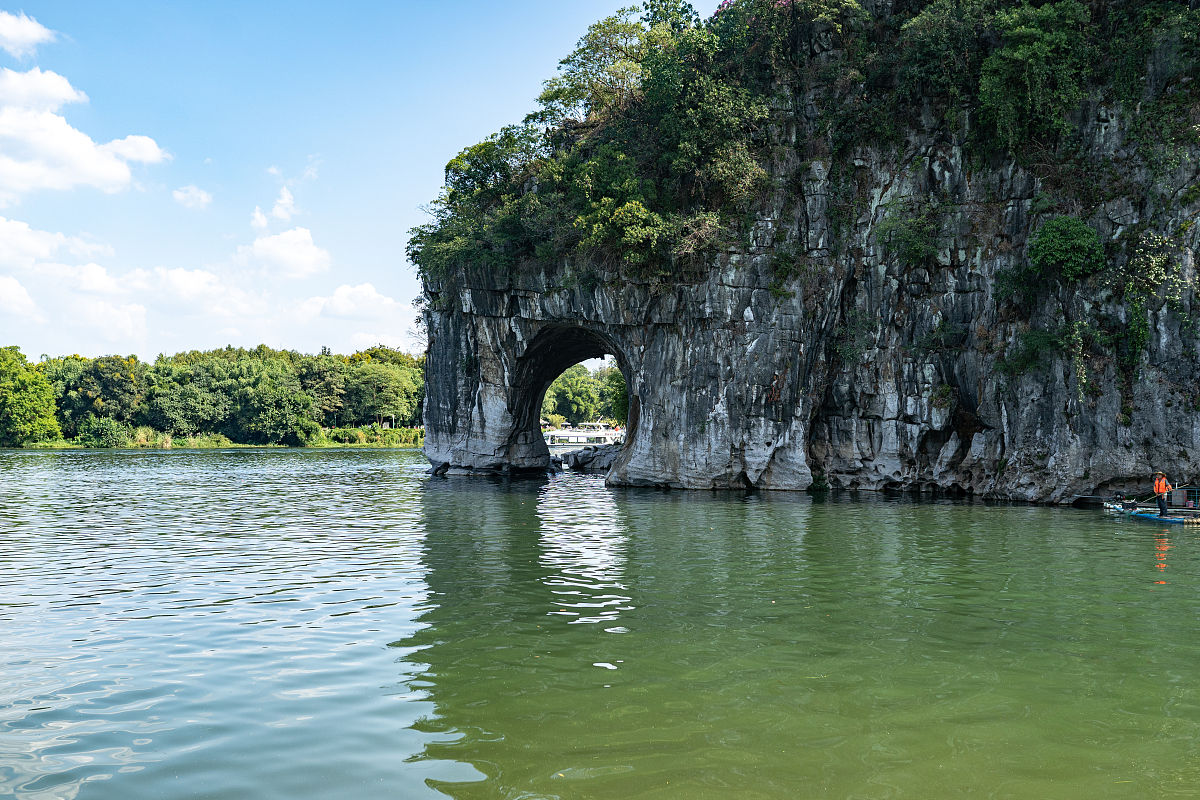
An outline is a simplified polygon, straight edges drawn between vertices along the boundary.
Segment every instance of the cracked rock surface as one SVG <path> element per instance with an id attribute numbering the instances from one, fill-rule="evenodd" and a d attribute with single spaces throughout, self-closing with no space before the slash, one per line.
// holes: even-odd
<path id="1" fill-rule="evenodd" d="M 473 267 L 446 279 L 426 279 L 428 350 L 425 451 L 431 462 L 460 470 L 500 472 L 546 469 L 551 462 L 537 423 L 547 385 L 570 364 L 607 353 L 614 355 L 630 387 L 629 433 L 607 476 L 610 485 L 806 490 L 817 478 L 836 488 L 929 489 L 1044 502 L 1069 501 L 1074 495 L 1148 486 L 1150 470 L 1163 469 L 1177 482 L 1200 479 L 1200 348 L 1195 331 L 1200 309 L 1190 288 L 1176 303 L 1152 297 L 1145 310 L 1150 333 L 1133 380 L 1123 378 L 1116 358 L 1074 357 L 1057 347 L 1038 354 L 1034 366 L 1015 374 L 999 369 L 1030 329 L 1049 330 L 1102 313 L 1116 320 L 1129 313 L 1100 279 L 1049 291 L 1021 314 L 996 289 L 996 275 L 1025 262 L 1030 237 L 1054 213 L 1037 210 L 1046 179 L 1009 160 L 973 168 L 957 143 L 931 129 L 912 133 L 901 152 L 859 151 L 851 166 L 835 171 L 828 160 L 803 156 L 800 145 L 778 147 L 771 171 L 775 189 L 741 247 L 714 254 L 705 268 L 672 284 L 651 283 L 600 267 L 531 264 L 508 275 Z M 1169 175 L 1152 174 L 1125 156 L 1127 123 L 1114 108 L 1090 108 L 1081 124 L 1087 148 L 1106 154 L 1122 173 L 1123 188 L 1084 220 L 1109 244 L 1140 226 L 1174 236 L 1179 274 L 1194 285 L 1199 203 L 1178 205 L 1179 190 L 1200 181 L 1200 153 L 1192 152 Z M 914 265 L 891 253 L 880 225 L 899 209 L 921 207 L 935 197 L 934 254 Z M 785 145 L 806 135 L 781 128 L 775 135 Z M 794 266 L 781 278 L 777 265 L 782 257 Z M 802 97 L 789 118 L 804 120 Z"/>

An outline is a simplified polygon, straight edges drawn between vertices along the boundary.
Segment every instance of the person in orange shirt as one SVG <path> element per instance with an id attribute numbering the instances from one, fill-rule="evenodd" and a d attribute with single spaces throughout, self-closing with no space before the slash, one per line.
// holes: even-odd
<path id="1" fill-rule="evenodd" d="M 1166 495 L 1173 489 L 1163 472 L 1159 471 L 1154 473 L 1154 491 L 1157 497 L 1159 512 L 1159 516 L 1167 516 L 1167 506 Z"/>

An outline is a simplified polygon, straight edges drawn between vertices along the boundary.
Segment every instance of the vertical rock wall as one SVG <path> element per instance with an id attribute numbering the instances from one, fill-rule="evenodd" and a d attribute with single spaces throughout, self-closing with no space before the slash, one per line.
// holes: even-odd
<path id="1" fill-rule="evenodd" d="M 1050 291 L 1021 313 L 996 292 L 997 273 L 1023 263 L 1031 236 L 1055 212 L 1038 208 L 1048 177 L 1010 162 L 968 166 L 960 145 L 928 124 L 894 153 L 864 149 L 847 165 L 811 153 L 817 116 L 808 97 L 795 96 L 777 107 L 772 192 L 743 246 L 714 256 L 705 274 L 670 285 L 640 283 L 605 269 L 531 264 L 506 276 L 474 270 L 425 284 L 430 342 L 425 413 L 427 455 L 436 466 L 487 471 L 546 469 L 549 459 L 537 422 L 544 389 L 566 366 L 607 352 L 615 355 L 631 389 L 628 445 L 607 477 L 611 484 L 709 488 L 807 489 L 816 479 L 836 487 L 934 489 L 1043 501 L 1147 482 L 1150 469 L 1164 469 L 1177 480 L 1200 480 L 1200 346 L 1196 332 L 1195 261 L 1200 193 L 1183 191 L 1200 181 L 1200 152 L 1188 153 L 1170 169 L 1152 174 L 1125 149 L 1125 123 L 1112 108 L 1090 107 L 1080 122 L 1085 147 L 1111 164 L 1121 179 L 1087 221 L 1110 243 L 1144 228 L 1170 234 L 1179 245 L 1172 258 L 1186 289 L 1170 304 L 1161 291 L 1145 309 L 1151 335 L 1131 381 L 1114 358 L 1050 348 L 1022 372 L 1000 370 L 1031 329 L 1053 330 L 1103 314 L 1120 319 L 1129 313 L 1100 279 Z M 884 222 L 902 209 L 932 208 L 934 253 L 917 265 L 889 249 Z"/>

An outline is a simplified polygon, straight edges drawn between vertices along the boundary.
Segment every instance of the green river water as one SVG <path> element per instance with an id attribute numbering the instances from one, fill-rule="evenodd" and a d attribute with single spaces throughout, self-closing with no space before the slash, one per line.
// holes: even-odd
<path id="1" fill-rule="evenodd" d="M 571 475 L 524 481 L 429 477 L 416 451 L 241 450 L 180 452 L 0 452 L 0 797 L 123 800 L 134 798 L 824 798 L 1200 798 L 1200 532 L 1108 518 L 1102 512 L 860 497 L 717 494 L 605 489 L 602 478 Z"/>

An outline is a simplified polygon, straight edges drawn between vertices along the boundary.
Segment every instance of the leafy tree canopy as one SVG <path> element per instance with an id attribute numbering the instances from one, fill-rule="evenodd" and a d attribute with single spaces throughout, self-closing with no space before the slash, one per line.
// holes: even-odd
<path id="1" fill-rule="evenodd" d="M 28 364 L 18 347 L 0 347 L 0 445 L 18 446 L 60 438 L 62 434 L 54 414 L 54 400 L 53 389 L 48 379 L 40 372 Z"/>
<path id="2" fill-rule="evenodd" d="M 117 446 L 128 441 L 134 428 L 143 426 L 168 436 L 221 437 L 238 444 L 303 444 L 313 439 L 322 427 L 378 425 L 419 426 L 424 385 L 424 359 L 379 344 L 346 357 L 325 349 L 318 356 L 260 346 L 250 349 L 232 347 L 159 356 L 152 365 L 141 362 L 135 357 L 107 356 L 91 359 L 76 355 L 47 359 L 29 366 L 16 348 L 0 348 L 0 387 L 9 393 L 0 397 L 0 408 L 8 408 L 9 422 L 0 422 L 0 443 L 19 444 L 66 437 L 90 446 Z"/>
<path id="3" fill-rule="evenodd" d="M 544 398 L 541 416 L 548 420 L 560 420 L 574 425 L 585 422 L 607 419 L 624 424 L 628 415 L 628 393 L 624 376 L 616 366 L 606 365 L 591 373 L 584 364 L 576 364 L 566 370 L 549 385 Z"/>

